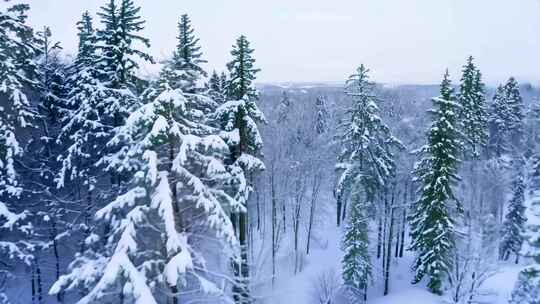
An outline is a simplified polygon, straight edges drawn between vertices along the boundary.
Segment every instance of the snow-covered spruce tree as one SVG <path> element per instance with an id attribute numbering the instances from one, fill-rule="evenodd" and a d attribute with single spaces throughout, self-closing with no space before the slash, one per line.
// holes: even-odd
<path id="1" fill-rule="evenodd" d="M 239 100 L 245 97 L 252 99 L 257 97 L 257 92 L 253 84 L 255 78 L 255 74 L 261 70 L 254 67 L 255 60 L 253 56 L 254 49 L 250 48 L 250 43 L 244 35 L 242 35 L 236 40 L 236 44 L 233 47 L 231 54 L 233 56 L 233 60 L 227 64 L 227 66 L 229 73 L 229 78 L 227 87 L 228 91 L 228 99 Z"/>
<path id="2" fill-rule="evenodd" d="M 25 24 L 26 11 L 30 8 L 26 5 L 15 5 L 4 12 L 0 12 L 0 95 L 2 102 L 0 109 L 0 195 L 3 201 L 10 196 L 17 197 L 21 194 L 22 189 L 17 176 L 15 159 L 23 154 L 23 148 L 16 137 L 17 129 L 30 127 L 35 114 L 32 110 L 24 90 L 24 85 L 36 85 L 36 67 L 34 59 L 38 53 L 37 45 L 31 28 Z"/>
<path id="3" fill-rule="evenodd" d="M 367 300 L 367 289 L 369 281 L 371 277 L 372 268 L 370 260 L 368 231 L 369 229 L 369 218 L 367 212 L 369 203 L 366 199 L 361 181 L 358 178 L 352 186 L 351 195 L 351 206 L 342 243 L 342 247 L 344 254 L 342 261 L 342 273 L 343 281 L 349 293 L 351 303 L 357 303 L 360 299 L 365 303 Z"/>
<path id="4" fill-rule="evenodd" d="M 485 100 L 484 85 L 481 80 L 481 73 L 476 67 L 473 62 L 473 57 L 469 56 L 466 64 L 463 68 L 463 72 L 459 89 L 459 94 L 457 99 L 460 105 L 459 117 L 460 129 L 464 136 L 467 143 L 465 152 L 468 156 L 477 157 L 479 154 L 479 149 L 487 143 L 487 116 L 485 108 Z"/>
<path id="5" fill-rule="evenodd" d="M 238 209 L 237 201 L 220 188 L 228 178 L 228 173 L 222 161 L 229 148 L 219 136 L 211 134 L 215 131 L 203 123 L 202 112 L 193 110 L 193 106 L 179 89 L 173 91 L 164 80 L 157 91 L 146 96 L 154 97 L 134 111 L 118 129 L 110 144 L 126 146 L 106 159 L 111 169 L 121 172 L 130 171 L 135 172 L 124 193 L 96 213 L 97 220 L 110 223 L 112 230 L 107 238 L 107 256 L 89 265 L 103 267 L 101 271 L 90 273 L 98 276 L 97 281 L 78 303 L 101 303 L 109 301 L 120 301 L 144 304 L 172 302 L 177 303 L 181 295 L 200 291 L 223 297 L 224 291 L 207 279 L 204 254 L 193 250 L 190 230 L 197 218 L 202 218 L 201 222 L 215 230 L 219 239 L 230 249 L 235 249 L 238 244 L 232 225 L 223 207 Z M 74 282 L 82 279 L 78 276 L 88 265 L 82 264 L 63 277 L 52 288 L 53 293 L 65 288 L 70 290 Z M 188 206 L 195 206 L 202 214 L 192 217 L 183 214 Z M 90 282 L 94 278 L 84 278 Z"/>
<path id="6" fill-rule="evenodd" d="M 223 103 L 226 100 L 227 92 L 226 84 L 227 80 L 226 75 L 223 73 L 220 75 L 214 70 L 210 77 L 206 86 L 207 94 L 215 101 L 219 104 Z"/>
<path id="7" fill-rule="evenodd" d="M 120 126 L 138 102 L 136 93 L 138 84 L 142 81 L 134 75 L 139 66 L 138 60 L 153 62 L 152 57 L 143 51 L 134 47 L 137 43 L 149 48 L 149 40 L 138 33 L 144 29 L 145 21 L 140 18 L 140 7 L 135 6 L 133 0 L 110 0 L 98 13 L 99 14 L 103 28 L 97 31 L 97 40 L 96 45 L 99 55 L 95 62 L 96 70 L 100 72 L 99 79 L 107 89 L 107 96 L 103 100 L 106 109 L 103 114 L 106 125 L 114 127 Z"/>
<path id="8" fill-rule="evenodd" d="M 57 139 L 57 144 L 66 148 L 57 156 L 60 166 L 56 180 L 57 187 L 62 188 L 72 186 L 78 189 L 76 199 L 84 206 L 81 210 L 81 227 L 79 227 L 83 232 L 83 238 L 88 237 L 90 232 L 90 223 L 92 210 L 95 204 L 95 187 L 98 178 L 102 173 L 95 165 L 106 153 L 105 144 L 110 137 L 111 127 L 107 125 L 106 114 L 107 108 L 104 100 L 109 96 L 109 91 L 99 79 L 101 73 L 97 69 L 95 63 L 98 59 L 96 47 L 96 37 L 91 18 L 88 12 L 84 12 L 81 20 L 77 23 L 79 40 L 78 54 L 70 68 L 70 72 L 67 81 L 69 90 L 66 97 L 66 104 L 60 111 L 62 119 L 62 127 Z M 84 240 L 81 244 L 81 251 L 84 251 Z"/>
<path id="9" fill-rule="evenodd" d="M 199 39 L 195 36 L 194 31 L 191 25 L 191 21 L 187 14 L 183 14 L 180 18 L 178 25 L 178 29 L 179 33 L 177 39 L 177 44 L 176 49 L 173 54 L 172 58 L 165 63 L 165 69 L 170 70 L 167 74 L 170 85 L 173 89 L 179 88 L 188 93 L 195 93 L 197 90 L 197 82 L 203 77 L 207 76 L 207 74 L 201 65 L 208 61 L 201 59 L 202 55 L 201 48 L 199 45 Z"/>
<path id="10" fill-rule="evenodd" d="M 103 71 L 103 81 L 107 83 L 111 88 L 119 88 L 132 86 L 138 80 L 134 74 L 139 65 L 136 59 L 153 62 L 153 58 L 142 50 L 134 48 L 134 43 L 139 43 L 144 46 L 149 47 L 150 44 L 148 39 L 137 34 L 144 29 L 145 21 L 141 19 L 140 12 L 140 7 L 135 6 L 133 0 L 110 0 L 98 13 L 103 28 L 98 31 L 98 40 L 96 45 L 100 51 L 100 57 L 97 61 L 97 68 Z M 119 6 L 116 2 L 120 2 Z"/>
<path id="11" fill-rule="evenodd" d="M 412 267 L 415 272 L 414 283 L 420 282 L 424 277 L 428 277 L 428 287 L 431 292 L 438 294 L 442 293 L 443 282 L 447 273 L 452 268 L 450 254 L 455 244 L 456 233 L 454 228 L 455 216 L 462 210 L 454 194 L 453 186 L 458 179 L 457 172 L 462 145 L 459 139 L 460 135 L 457 126 L 457 114 L 459 110 L 447 71 L 444 76 L 440 89 L 440 96 L 432 99 L 435 108 L 431 110 L 433 121 L 427 133 L 427 144 L 420 149 L 421 160 L 415 166 L 416 181 L 420 184 L 418 199 L 412 205 L 409 220 L 411 228 L 410 234 L 412 241 L 410 249 L 416 252 L 416 258 Z"/>
<path id="12" fill-rule="evenodd" d="M 322 134 L 326 133 L 329 129 L 328 122 L 329 118 L 329 114 L 327 108 L 326 102 L 326 98 L 323 96 L 318 96 L 315 103 L 316 107 L 316 119 L 315 123 L 316 123 L 315 127 L 317 134 Z"/>
<path id="13" fill-rule="evenodd" d="M 515 79 L 511 76 L 504 86 L 500 85 L 497 89 L 490 107 L 489 116 L 489 121 L 490 135 L 489 144 L 496 156 L 511 152 L 522 145 L 524 130 L 523 120 L 525 117 L 523 101 L 519 89 L 519 85 Z"/>
<path id="14" fill-rule="evenodd" d="M 525 240 L 521 253 L 526 257 L 531 259 L 532 263 L 521 271 L 511 296 L 510 304 L 536 304 L 540 303 L 540 215 L 540 159 L 537 155 L 535 159 L 534 170 L 531 177 L 531 191 L 529 204 L 525 215 L 527 219 L 523 235 Z"/>
<path id="15" fill-rule="evenodd" d="M 508 131 L 509 129 L 508 124 L 511 120 L 511 112 L 508 105 L 506 97 L 505 87 L 501 85 L 497 87 L 497 88 L 490 106 L 488 122 L 489 126 L 489 148 L 495 156 L 499 157 L 504 153 L 508 151 L 508 142 L 509 138 Z"/>
<path id="16" fill-rule="evenodd" d="M 393 151 L 402 147 L 401 143 L 391 134 L 390 130 L 379 117 L 378 101 L 373 91 L 375 84 L 369 80 L 368 70 L 363 64 L 349 78 L 346 85 L 346 93 L 352 100 L 352 106 L 346 110 L 345 117 L 338 126 L 340 132 L 338 136 L 341 146 L 336 169 L 341 172 L 335 191 L 337 199 L 337 225 L 340 225 L 341 218 L 342 206 L 348 198 L 353 184 L 360 180 L 368 204 L 374 202 L 377 191 L 383 187 L 395 173 L 395 165 Z"/>
<path id="17" fill-rule="evenodd" d="M 65 94 L 65 88 L 64 84 L 65 76 L 65 67 L 62 63 L 58 53 L 62 49 L 59 42 L 51 42 L 52 34 L 50 28 L 46 26 L 42 30 L 36 33 L 39 40 L 40 56 L 37 62 L 37 70 L 39 83 L 38 85 L 41 97 L 40 106 L 40 114 L 45 115 L 45 119 L 50 123 L 57 124 L 59 119 L 58 106 L 64 103 L 62 100 Z M 51 142 L 52 137 L 48 134 L 47 142 Z"/>
<path id="18" fill-rule="evenodd" d="M 289 115 L 291 111 L 291 101 L 287 92 L 283 90 L 281 99 L 279 104 L 277 108 L 278 114 L 277 122 L 281 124 L 288 122 Z"/>
<path id="19" fill-rule="evenodd" d="M 517 81 L 511 76 L 504 87 L 505 97 L 506 102 L 508 106 L 508 110 L 510 111 L 510 119 L 508 122 L 508 130 L 510 138 L 509 141 L 513 149 L 521 148 L 524 132 L 523 120 L 525 116 L 523 100 L 522 99 Z"/>
<path id="20" fill-rule="evenodd" d="M 513 160 L 513 165 L 514 175 L 512 183 L 512 196 L 509 202 L 508 201 L 507 211 L 503 225 L 500 248 L 501 258 L 505 260 L 509 258 L 510 254 L 514 254 L 516 263 L 519 261 L 519 256 L 523 241 L 523 233 L 524 225 L 526 220 L 525 215 L 525 177 L 525 160 L 516 156 Z"/>
<path id="21" fill-rule="evenodd" d="M 17 163 L 21 160 L 25 151 L 19 135 L 21 130 L 32 126 L 36 114 L 31 108 L 26 89 L 37 84 L 35 58 L 39 53 L 36 38 L 31 27 L 26 24 L 26 16 L 29 6 L 25 4 L 18 4 L 0 11 L 0 172 L 0 260 L 5 261 L 0 264 L 0 281 L 7 282 L 11 275 L 9 268 L 14 269 L 16 265 L 10 264 L 20 261 L 30 264 L 33 258 L 28 248 L 29 243 L 19 238 L 24 234 L 31 233 L 31 226 L 26 223 L 28 213 L 20 202 L 23 192 L 23 186 Z M 3 289 L 5 284 L 0 285 L 0 302 L 10 302 Z"/>
<path id="22" fill-rule="evenodd" d="M 227 64 L 230 74 L 228 85 L 228 101 L 219 106 L 213 116 L 222 131 L 221 136 L 225 139 L 230 151 L 225 163 L 232 176 L 228 192 L 242 207 L 232 211 L 230 216 L 240 243 L 240 260 L 233 260 L 232 264 L 235 280 L 232 292 L 236 303 L 248 303 L 252 301 L 249 289 L 248 236 L 248 213 L 247 206 L 250 194 L 253 190 L 252 177 L 256 173 L 265 169 L 264 164 L 260 158 L 263 143 L 256 123 L 266 123 L 264 115 L 259 109 L 256 103 L 257 93 L 252 83 L 258 70 L 253 67 L 255 61 L 252 57 L 253 49 L 249 49 L 249 44 L 245 36 L 241 36 L 231 52 L 233 60 Z"/>
<path id="23" fill-rule="evenodd" d="M 44 294 L 46 287 L 43 283 L 47 281 L 49 276 L 46 270 L 50 269 L 54 271 L 54 279 L 58 279 L 63 270 L 61 261 L 62 257 L 62 248 L 65 243 L 61 244 L 61 240 L 69 236 L 72 231 L 72 214 L 68 210 L 66 201 L 73 202 L 73 207 L 77 204 L 67 193 L 64 189 L 57 189 L 55 179 L 59 166 L 57 156 L 65 147 L 57 144 L 56 140 L 61 128 L 61 109 L 65 104 L 66 89 L 65 78 L 67 67 L 60 54 L 60 47 L 58 42 L 52 42 L 52 33 L 48 27 L 44 27 L 42 31 L 36 33 L 40 54 L 36 59 L 37 69 L 37 83 L 35 87 L 38 93 L 38 98 L 35 98 L 37 113 L 34 123 L 36 127 L 31 129 L 30 137 L 26 144 L 27 152 L 21 162 L 24 164 L 24 170 L 20 173 L 26 184 L 25 189 L 25 200 L 32 203 L 32 222 L 35 232 L 31 239 L 35 249 L 35 258 L 31 267 L 33 273 L 36 280 L 36 296 L 38 301 Z M 58 294 L 57 298 L 58 302 L 62 302 L 62 294 Z"/>

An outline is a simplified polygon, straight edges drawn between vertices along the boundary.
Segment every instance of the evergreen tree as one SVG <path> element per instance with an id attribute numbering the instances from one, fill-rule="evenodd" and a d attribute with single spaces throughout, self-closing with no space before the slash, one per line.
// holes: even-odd
<path id="1" fill-rule="evenodd" d="M 7 262 L 22 261 L 29 265 L 33 258 L 31 250 L 32 244 L 21 237 L 32 232 L 32 226 L 26 223 L 29 212 L 25 210 L 22 203 L 23 185 L 18 164 L 25 152 L 21 140 L 21 130 L 31 127 L 36 116 L 27 96 L 27 88 L 37 84 L 35 59 L 39 52 L 36 38 L 31 27 L 26 24 L 26 16 L 29 6 L 25 4 L 18 4 L 0 11 L 0 155 L 0 260 L 5 261 L 0 264 L 0 276 L 5 283 L 10 277 L 10 273 L 6 268 L 11 266 Z M 4 291 L 4 283 L 0 288 L 0 302 L 10 302 Z"/>
<path id="2" fill-rule="evenodd" d="M 214 70 L 206 86 L 207 92 L 210 97 L 219 104 L 225 102 L 227 94 L 227 89 L 226 85 L 227 83 L 227 79 L 225 73 L 223 73 L 220 75 Z"/>
<path id="3" fill-rule="evenodd" d="M 247 205 L 250 194 L 253 190 L 252 179 L 254 174 L 264 169 L 264 163 L 259 158 L 263 143 L 256 123 L 266 123 L 264 115 L 259 109 L 254 99 L 257 95 L 252 83 L 258 70 L 252 67 L 255 60 L 251 57 L 253 50 L 249 48 L 249 44 L 243 35 L 237 41 L 237 45 L 232 48 L 233 60 L 227 65 L 231 74 L 228 86 L 228 98 L 237 99 L 228 101 L 219 106 L 213 116 L 222 131 L 221 135 L 229 146 L 230 153 L 226 161 L 227 167 L 232 177 L 228 193 L 238 202 L 240 207 L 231 211 L 231 220 L 239 237 L 240 247 L 240 260 L 233 260 L 233 269 L 235 277 L 235 283 L 233 287 L 233 293 L 236 303 L 249 303 L 251 299 L 249 289 L 248 236 L 248 226 Z"/>
<path id="4" fill-rule="evenodd" d="M 523 120 L 525 115 L 523 101 L 520 92 L 519 85 L 515 79 L 511 76 L 505 85 L 504 89 L 505 93 L 505 97 L 510 113 L 510 119 L 508 122 L 508 127 L 510 139 L 510 143 L 512 144 L 514 149 L 521 147 L 523 138 L 524 132 Z"/>
<path id="5" fill-rule="evenodd" d="M 346 93 L 352 100 L 352 106 L 346 110 L 346 115 L 339 125 L 340 132 L 338 138 L 341 144 L 341 151 L 338 158 L 337 170 L 342 171 L 337 184 L 335 193 L 337 197 L 337 224 L 340 225 L 342 204 L 347 198 L 355 181 L 359 178 L 366 195 L 367 203 L 372 203 L 378 190 L 386 184 L 395 172 L 395 164 L 393 150 L 402 148 L 401 143 L 391 134 L 390 130 L 379 117 L 378 101 L 373 92 L 374 84 L 369 80 L 368 69 L 362 64 L 354 74 L 349 77 L 346 86 Z"/>
<path id="6" fill-rule="evenodd" d="M 420 151 L 422 158 L 415 166 L 416 181 L 420 184 L 419 192 L 420 196 L 413 204 L 409 219 L 411 227 L 411 233 L 412 243 L 410 248 L 416 252 L 416 258 L 413 265 L 415 273 L 414 283 L 418 283 L 424 277 L 428 277 L 428 287 L 433 293 L 441 294 L 443 281 L 446 275 L 452 268 L 450 253 L 455 245 L 456 232 L 454 228 L 455 217 L 453 211 L 461 211 L 461 207 L 456 198 L 452 187 L 458 179 L 457 172 L 459 161 L 458 156 L 461 152 L 460 134 L 457 128 L 457 114 L 459 110 L 459 106 L 456 102 L 447 70 L 440 88 L 440 96 L 432 99 L 435 109 L 431 110 L 433 121 L 427 135 L 427 143 Z"/>
<path id="7" fill-rule="evenodd" d="M 323 96 L 318 96 L 315 103 L 316 107 L 316 118 L 315 127 L 317 134 L 321 134 L 326 133 L 329 129 L 328 122 L 329 116 L 326 104 L 326 98 Z"/>
<path id="8" fill-rule="evenodd" d="M 94 28 L 91 16 L 88 12 L 84 12 L 81 19 L 77 24 L 79 41 L 77 55 L 69 70 L 67 81 L 69 89 L 66 98 L 66 104 L 61 110 L 61 129 L 56 142 L 61 148 L 61 152 L 56 156 L 60 164 L 55 181 L 58 189 L 73 189 L 71 199 L 78 203 L 72 212 L 80 214 L 71 224 L 70 234 L 74 236 L 78 246 L 77 253 L 68 268 L 68 272 L 65 276 L 71 279 L 69 287 L 65 285 L 51 289 L 51 294 L 56 294 L 58 298 L 67 291 L 76 291 L 82 295 L 87 294 L 97 281 L 102 272 L 106 259 L 103 248 L 103 241 L 98 237 L 99 230 L 108 228 L 98 225 L 94 225 L 94 213 L 102 204 L 103 197 L 110 197 L 104 194 L 111 188 L 98 187 L 98 181 L 103 177 L 103 166 L 95 166 L 107 153 L 106 144 L 110 137 L 110 128 L 106 113 L 107 109 L 104 100 L 112 95 L 109 88 L 100 81 L 101 73 L 96 62 L 100 59 L 97 44 L 97 34 Z M 66 284 L 66 277 L 60 277 L 55 284 Z M 86 269 L 85 276 L 81 277 L 77 274 L 82 269 Z"/>
<path id="9" fill-rule="evenodd" d="M 479 148 L 485 145 L 487 141 L 487 115 L 485 109 L 485 99 L 484 86 L 481 80 L 481 73 L 474 65 L 472 55 L 467 59 L 467 63 L 463 68 L 463 74 L 461 79 L 460 88 L 458 99 L 460 105 L 459 120 L 461 125 L 461 129 L 467 143 L 466 153 L 474 157 L 478 156 L 479 152 Z"/>
<path id="10" fill-rule="evenodd" d="M 343 281 L 350 293 L 352 303 L 356 303 L 360 297 L 364 303 L 367 301 L 367 289 L 372 270 L 369 251 L 369 238 L 368 234 L 369 226 L 369 218 L 367 212 L 368 206 L 364 191 L 360 181 L 357 181 L 353 187 L 351 198 L 351 211 L 349 214 L 344 237 L 343 236 L 342 247 L 344 254 L 342 261 L 343 275 Z"/>
<path id="11" fill-rule="evenodd" d="M 507 123 L 511 120 L 510 110 L 507 103 L 505 89 L 503 85 L 498 86 L 493 98 L 490 109 L 489 118 L 489 143 L 491 150 L 493 150 L 496 156 L 501 156 L 508 148 L 508 127 Z"/>
<path id="12" fill-rule="evenodd" d="M 97 39 L 96 46 L 99 52 L 94 64 L 99 74 L 98 78 L 107 89 L 107 97 L 103 99 L 105 109 L 103 113 L 105 124 L 112 127 L 118 127 L 138 103 L 137 92 L 137 85 L 142 81 L 134 75 L 139 66 L 137 59 L 153 63 L 152 57 L 143 51 L 134 48 L 134 44 L 138 43 L 149 48 L 149 40 L 139 35 L 144 28 L 145 21 L 140 18 L 140 7 L 135 6 L 133 0 L 121 0 L 118 6 L 115 0 L 110 0 L 98 13 L 104 28 L 97 31 Z"/>
<path id="13" fill-rule="evenodd" d="M 110 0 L 107 4 L 103 6 L 98 14 L 101 18 L 104 28 L 98 31 L 98 41 L 97 45 L 101 53 L 101 57 L 96 62 L 98 70 L 102 71 L 101 80 L 112 88 L 118 89 L 124 87 L 130 87 L 137 81 L 134 71 L 140 66 L 135 59 L 139 59 L 151 62 L 153 61 L 151 56 L 140 50 L 133 48 L 133 44 L 137 42 L 147 47 L 150 46 L 149 40 L 137 34 L 144 29 L 145 20 L 141 20 L 140 14 L 140 7 L 135 6 L 133 0 L 120 0 L 120 6 L 117 5 L 117 0 Z"/>
<path id="14" fill-rule="evenodd" d="M 57 156 L 61 166 L 56 181 L 59 188 L 64 187 L 67 181 L 72 181 L 87 188 L 88 198 L 92 197 L 90 193 L 94 188 L 98 172 L 94 165 L 104 156 L 104 147 L 108 133 L 108 129 L 103 115 L 106 111 L 104 100 L 108 96 L 108 91 L 99 79 L 100 74 L 95 65 L 98 56 L 96 48 L 96 35 L 92 23 L 92 19 L 88 12 L 84 12 L 81 21 L 77 22 L 79 41 L 79 51 L 71 67 L 68 79 L 69 85 L 69 91 L 66 98 L 66 104 L 62 110 L 62 128 L 58 137 L 58 144 L 67 145 L 66 151 Z M 87 220 L 90 215 L 86 214 Z"/>
<path id="15" fill-rule="evenodd" d="M 490 124 L 490 144 L 492 148 L 498 156 L 512 151 L 522 146 L 524 131 L 523 119 L 525 117 L 522 98 L 519 89 L 519 85 L 515 79 L 511 77 L 504 86 L 499 86 L 494 96 L 490 111 L 489 126 Z"/>
<path id="16" fill-rule="evenodd" d="M 527 220 L 525 224 L 524 235 L 525 242 L 521 252 L 525 257 L 530 258 L 532 263 L 520 272 L 519 276 L 511 296 L 510 304 L 538 304 L 540 297 L 540 159 L 537 155 L 535 159 L 534 170 L 531 180 L 531 189 L 530 204 L 526 214 Z"/>
<path id="17" fill-rule="evenodd" d="M 278 106 L 278 117 L 277 122 L 280 124 L 284 123 L 288 121 L 288 115 L 290 114 L 291 110 L 291 102 L 289 97 L 286 91 L 282 91 L 282 97 Z"/>
<path id="18" fill-rule="evenodd" d="M 199 45 L 199 39 L 195 37 L 194 30 L 191 25 L 191 21 L 187 14 L 183 14 L 180 19 L 178 26 L 179 34 L 177 38 L 178 41 L 176 49 L 171 60 L 165 63 L 165 67 L 170 71 L 168 74 L 168 81 L 172 88 L 179 88 L 188 93 L 194 93 L 197 88 L 197 82 L 203 77 L 207 76 L 207 74 L 201 66 L 208 61 L 201 59 L 202 55 L 201 48 Z"/>
<path id="19" fill-rule="evenodd" d="M 240 100 L 246 96 L 250 98 L 257 98 L 257 92 L 253 85 L 253 81 L 255 80 L 255 74 L 261 70 L 254 67 L 255 60 L 252 55 L 255 50 L 250 48 L 250 43 L 244 35 L 242 35 L 236 40 L 236 44 L 233 47 L 231 54 L 233 56 L 233 60 L 226 65 L 230 74 L 227 88 L 228 90 L 228 98 L 236 100 Z"/>
<path id="20" fill-rule="evenodd" d="M 40 91 L 41 98 L 40 105 L 40 112 L 48 119 L 50 123 L 58 123 L 58 106 L 62 104 L 62 100 L 65 94 L 64 80 L 65 76 L 65 69 L 60 60 L 58 52 L 62 49 L 59 42 L 53 43 L 50 39 L 52 35 L 49 27 L 45 26 L 42 31 L 37 32 L 41 56 L 38 59 L 37 66 L 38 78 L 39 82 L 38 86 Z M 49 140 L 51 139 L 49 135 Z"/>
<path id="21" fill-rule="evenodd" d="M 36 66 L 33 59 L 38 55 L 38 47 L 31 28 L 23 22 L 26 20 L 26 11 L 30 8 L 26 5 L 16 5 L 1 13 L 0 18 L 0 93 L 3 101 L 0 110 L 0 197 L 18 197 L 21 193 L 22 189 L 17 176 L 15 160 L 22 155 L 23 149 L 16 136 L 18 129 L 31 126 L 35 114 L 32 110 L 27 96 L 24 90 L 24 85 L 32 85 L 36 83 Z"/>
<path id="22" fill-rule="evenodd" d="M 506 260 L 508 259 L 510 254 L 515 254 L 517 264 L 523 241 L 523 233 L 524 225 L 526 220 L 525 215 L 525 208 L 524 204 L 525 198 L 525 189 L 524 160 L 518 157 L 516 157 L 513 162 L 515 171 L 512 186 L 512 196 L 507 207 L 508 208 L 503 225 L 502 238 L 500 247 L 501 253 L 501 257 Z"/>

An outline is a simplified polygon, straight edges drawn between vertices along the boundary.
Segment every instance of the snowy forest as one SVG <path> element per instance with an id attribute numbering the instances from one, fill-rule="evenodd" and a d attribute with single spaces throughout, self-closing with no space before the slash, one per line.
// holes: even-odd
<path id="1" fill-rule="evenodd" d="M 187 14 L 178 14 L 175 43 L 166 60 L 158 60 L 148 51 L 152 40 L 141 33 L 146 25 L 139 6 L 132 0 L 104 0 L 97 14 L 81 11 L 78 23 L 64 25 L 77 28 L 77 53 L 68 57 L 50 27 L 32 28 L 28 15 L 31 5 L 11 0 L 0 11 L 0 303 L 25 304 L 67 303 L 178 304 L 196 303 L 423 304 L 451 303 L 540 304 L 540 88 L 510 75 L 499 86 L 487 86 L 474 54 L 464 58 L 459 75 L 441 69 L 437 85 L 388 85 L 373 78 L 369 62 L 350 62 L 350 72 L 338 83 L 258 83 L 257 51 L 243 34 L 222 51 L 230 56 L 225 70 L 217 70 L 207 61 L 195 21 Z M 160 71 L 151 77 L 140 72 L 142 65 L 159 64 Z"/>

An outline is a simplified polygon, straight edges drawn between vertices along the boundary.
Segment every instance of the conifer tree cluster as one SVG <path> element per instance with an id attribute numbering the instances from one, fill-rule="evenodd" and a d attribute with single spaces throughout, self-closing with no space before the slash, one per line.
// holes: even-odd
<path id="1" fill-rule="evenodd" d="M 511 77 L 505 84 L 498 87 L 493 97 L 489 113 L 490 137 L 490 147 L 497 156 L 510 152 L 515 148 L 519 147 L 523 133 L 523 121 L 524 115 L 522 98 L 519 90 L 519 86 L 515 78 Z"/>
<path id="2" fill-rule="evenodd" d="M 256 104 L 254 53 L 244 35 L 233 49 L 229 79 L 224 73 L 211 79 L 209 90 L 204 91 L 200 84 L 206 74 L 200 48 L 188 15 L 181 15 L 177 47 L 162 69 L 159 79 L 148 81 L 136 76 L 140 65 L 154 60 L 144 49 L 150 45 L 150 40 L 140 35 L 146 24 L 133 0 L 108 0 L 97 14 L 100 24 L 86 11 L 77 25 L 78 51 L 73 61 L 59 59 L 60 49 L 48 27 L 35 34 L 25 22 L 28 5 L 16 5 L 0 14 L 0 65 L 2 106 L 0 110 L 1 143 L 0 158 L 0 230 L 12 231 L 0 238 L 1 256 L 16 257 L 32 268 L 32 301 L 41 304 L 45 296 L 40 252 L 52 248 L 55 256 L 56 282 L 49 291 L 58 302 L 75 301 L 82 303 L 120 302 L 127 303 L 180 303 L 184 296 L 198 296 L 226 301 L 234 298 L 239 304 L 251 302 L 247 253 L 247 203 L 254 187 L 252 178 L 265 167 L 259 158 L 262 145 L 257 123 L 266 121 Z M 216 239 L 226 264 L 233 261 L 231 269 L 220 269 L 234 274 L 233 287 L 223 285 L 218 281 L 225 276 L 208 269 L 207 253 L 200 239 Z M 63 274 L 59 246 L 68 236 L 72 238 L 75 256 Z M 4 280 L 10 272 L 0 267 L 0 303 L 9 301 L 4 289 Z M 21 144 L 21 130 L 37 125 L 27 146 Z M 40 201 L 44 204 L 27 211 L 19 204 L 25 199 Z M 27 95 L 29 87 L 40 97 L 35 105 Z"/>

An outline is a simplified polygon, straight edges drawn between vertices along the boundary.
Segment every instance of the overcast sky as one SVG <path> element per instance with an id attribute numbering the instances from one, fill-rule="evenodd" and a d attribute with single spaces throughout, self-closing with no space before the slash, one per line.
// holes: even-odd
<path id="1" fill-rule="evenodd" d="M 176 26 L 179 16 L 184 13 L 189 13 L 209 64 L 207 68 L 221 70 L 229 59 L 229 49 L 238 35 L 245 34 L 252 43 L 258 65 L 262 70 L 258 76 L 259 82 L 314 81 L 341 81 L 351 73 L 357 65 L 364 62 L 372 71 L 373 79 L 379 82 L 398 83 L 438 83 L 445 68 L 448 67 L 456 80 L 461 66 L 469 54 L 475 56 L 488 84 L 495 84 L 514 74 L 520 81 L 540 84 L 540 0 L 534 0 L 150 0 L 138 0 L 147 23 L 144 34 L 152 40 L 151 52 L 158 60 L 170 54 L 175 44 Z M 50 25 L 57 40 L 62 42 L 66 51 L 72 53 L 76 48 L 75 24 L 84 9 L 94 14 L 106 0 L 31 0 L 30 23 L 35 26 Z M 156 68 L 144 67 L 150 72 Z"/>

